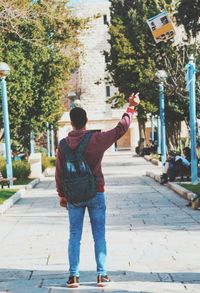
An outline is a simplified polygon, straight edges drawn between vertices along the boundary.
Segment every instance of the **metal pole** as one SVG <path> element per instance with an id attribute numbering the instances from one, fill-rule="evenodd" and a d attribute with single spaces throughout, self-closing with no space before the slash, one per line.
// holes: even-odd
<path id="1" fill-rule="evenodd" d="M 189 59 L 188 68 L 188 87 L 189 91 L 190 109 L 190 130 L 191 150 L 191 180 L 193 185 L 196 185 L 198 182 L 198 174 L 197 159 L 197 155 L 196 151 L 197 147 L 196 137 L 197 133 L 196 124 L 197 119 L 196 118 L 196 96 L 195 89 L 196 75 L 196 71 L 193 54 L 191 55 Z"/>
<path id="2" fill-rule="evenodd" d="M 34 146 L 34 133 L 32 130 L 30 133 L 30 150 L 31 154 L 34 154 L 35 151 Z"/>
<path id="3" fill-rule="evenodd" d="M 157 141 L 158 145 L 157 150 L 158 154 L 161 154 L 161 128 L 160 117 L 158 114 L 157 119 Z"/>
<path id="4" fill-rule="evenodd" d="M 7 177 L 8 179 L 13 178 L 13 174 L 12 163 L 11 154 L 10 135 L 9 119 L 8 106 L 7 99 L 6 80 L 3 78 L 1 78 L 2 94 L 2 101 L 3 117 L 4 127 L 5 137 L 6 155 L 6 167 Z M 11 181 L 11 185 L 13 184 Z"/>
<path id="5" fill-rule="evenodd" d="M 165 109 L 164 92 L 164 87 L 163 82 L 160 82 L 159 85 L 159 91 L 160 105 L 160 109 L 161 127 L 161 156 L 162 166 L 164 170 L 164 166 L 166 159 L 166 141 L 165 124 Z"/>
<path id="6" fill-rule="evenodd" d="M 47 154 L 49 158 L 50 156 L 50 137 L 49 128 L 49 124 L 47 121 L 46 125 L 47 131 Z"/>
<path id="7" fill-rule="evenodd" d="M 75 107 L 74 102 L 74 100 L 70 100 L 70 110 L 74 108 Z"/>
<path id="8" fill-rule="evenodd" d="M 55 157 L 55 151 L 54 138 L 54 134 L 53 125 L 51 125 L 51 156 L 54 157 Z"/>
<path id="9" fill-rule="evenodd" d="M 151 114 L 151 142 L 154 143 L 154 116 L 155 115 Z"/>

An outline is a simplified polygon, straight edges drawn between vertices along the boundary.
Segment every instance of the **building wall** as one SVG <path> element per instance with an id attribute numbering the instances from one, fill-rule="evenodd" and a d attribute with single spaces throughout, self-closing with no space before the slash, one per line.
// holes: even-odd
<path id="1" fill-rule="evenodd" d="M 106 76 L 106 67 L 105 58 L 103 54 L 103 50 L 109 50 L 109 46 L 107 41 L 108 37 L 108 26 L 104 22 L 104 16 L 106 16 L 109 22 L 109 2 L 98 3 L 87 3 L 87 1 L 77 4 L 76 9 L 76 15 L 82 18 L 91 17 L 92 19 L 89 24 L 89 29 L 86 30 L 81 34 L 80 39 L 82 46 L 82 57 L 80 61 L 80 78 L 81 96 L 80 96 L 82 107 L 90 111 L 95 112 L 96 117 L 104 115 L 104 116 L 109 115 L 110 111 L 110 106 L 105 102 L 107 98 L 106 93 L 106 86 L 109 86 L 104 79 Z M 112 95 L 116 90 L 112 85 L 110 88 L 110 94 Z"/>
<path id="2" fill-rule="evenodd" d="M 96 119 L 93 114 L 92 116 L 90 111 L 89 113 L 88 111 L 88 118 L 87 129 L 90 130 L 97 130 L 106 131 L 111 129 L 115 127 L 121 118 L 123 114 L 124 110 L 119 110 L 115 110 L 117 111 L 112 110 L 109 118 L 107 117 L 103 119 Z M 118 149 L 130 149 L 135 152 L 135 147 L 138 145 L 139 137 L 138 123 L 136 118 L 134 118 L 128 131 L 117 143 Z M 67 135 L 72 129 L 72 127 L 70 123 L 69 114 L 70 113 L 66 112 L 65 113 L 60 121 L 59 120 L 58 141 L 59 141 Z M 115 149 L 113 145 L 113 148 L 110 148 L 109 151 L 114 151 Z"/>
<path id="3" fill-rule="evenodd" d="M 80 96 L 82 107 L 87 111 L 89 120 L 88 129 L 96 129 L 107 130 L 115 126 L 123 113 L 123 110 L 112 110 L 106 102 L 106 86 L 108 86 L 105 81 L 106 74 L 105 70 L 106 68 L 105 59 L 102 53 L 105 50 L 109 50 L 109 45 L 107 41 L 108 37 L 108 26 L 104 22 L 104 17 L 106 14 L 108 22 L 110 22 L 109 1 L 98 1 L 98 3 L 90 2 L 87 0 L 72 0 L 76 4 L 74 7 L 74 12 L 77 16 L 82 18 L 91 17 L 91 19 L 88 30 L 81 34 L 80 39 L 82 46 L 81 50 L 82 52 L 80 63 L 80 70 L 77 75 L 79 79 L 78 84 L 81 89 Z M 129 132 L 118 142 L 118 146 L 122 148 L 126 148 L 129 146 L 133 151 L 138 144 L 139 134 L 137 120 L 134 119 Z M 60 139 L 66 136 L 71 129 L 68 112 L 66 112 L 60 120 L 59 125 L 58 138 Z M 180 43 L 184 37 L 183 28 L 179 26 L 176 31 L 175 43 Z M 150 136 L 151 128 L 150 119 L 146 124 L 147 144 L 150 142 Z M 189 137 L 189 134 L 184 123 L 182 123 L 182 130 L 181 137 Z M 111 96 L 118 90 L 111 86 L 110 91 Z M 156 119 L 154 123 L 155 127 L 157 124 Z"/>
<path id="4" fill-rule="evenodd" d="M 89 121 L 87 127 L 89 129 L 99 129 L 103 131 L 108 130 L 116 126 L 124 111 L 123 109 L 119 110 L 113 110 L 110 105 L 105 102 L 109 97 L 106 92 L 106 86 L 110 86 L 110 97 L 118 90 L 106 83 L 105 78 L 107 75 L 105 58 L 102 51 L 109 51 L 108 36 L 108 25 L 104 23 L 105 20 L 110 21 L 109 1 L 99 2 L 98 3 L 83 1 L 76 1 L 76 5 L 74 7 L 74 13 L 81 18 L 91 17 L 91 20 L 89 24 L 89 28 L 80 34 L 80 41 L 82 45 L 81 50 L 82 52 L 80 60 L 80 68 L 77 77 L 79 78 L 78 82 L 80 89 L 80 94 L 81 106 L 86 110 Z M 119 148 L 128 148 L 135 149 L 138 142 L 138 131 L 137 120 L 135 118 L 128 133 L 119 142 Z M 72 129 L 70 124 L 69 113 L 65 112 L 59 122 L 58 140 L 59 140 L 66 136 L 68 132 Z M 110 150 L 114 150 L 113 146 Z"/>

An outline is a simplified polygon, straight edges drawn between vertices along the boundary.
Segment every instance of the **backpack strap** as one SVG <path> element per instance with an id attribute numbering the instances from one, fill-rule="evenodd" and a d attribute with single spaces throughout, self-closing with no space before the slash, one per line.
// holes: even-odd
<path id="1" fill-rule="evenodd" d="M 61 149 L 65 157 L 65 159 L 71 155 L 72 151 L 68 145 L 65 138 L 61 140 L 60 143 Z"/>
<path id="2" fill-rule="evenodd" d="M 84 151 L 92 135 L 92 132 L 90 131 L 86 133 L 80 143 L 76 149 L 76 152 L 78 155 L 83 154 Z"/>
<path id="3" fill-rule="evenodd" d="M 60 143 L 61 149 L 65 156 L 65 160 L 67 158 L 75 152 L 76 152 L 77 155 L 81 155 L 84 151 L 92 135 L 92 132 L 87 132 L 82 139 L 80 143 L 76 149 L 75 150 L 71 150 L 67 143 L 65 138 L 60 141 Z"/>

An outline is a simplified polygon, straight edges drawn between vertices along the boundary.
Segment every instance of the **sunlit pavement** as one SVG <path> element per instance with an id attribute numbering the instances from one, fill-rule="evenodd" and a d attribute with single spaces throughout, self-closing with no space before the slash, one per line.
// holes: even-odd
<path id="1" fill-rule="evenodd" d="M 18 202 L 0 218 L 0 292 L 32 293 L 39 292 L 44 293 L 65 292 L 122 292 L 167 293 L 200 292 L 200 213 L 186 206 L 187 202 L 172 191 L 145 176 L 146 171 L 155 170 L 159 168 L 141 158 L 135 157 L 129 152 L 120 152 L 115 155 L 105 157 L 103 168 L 106 176 L 107 218 L 108 272 L 113 281 L 106 289 L 97 288 L 93 244 L 88 214 L 85 219 L 81 251 L 80 278 L 80 289 L 69 289 L 64 286 L 68 275 L 67 245 L 68 239 L 68 223 L 66 210 L 59 207 L 55 187 L 54 178 L 50 176 L 46 178 L 34 189 L 28 191 L 22 199 Z"/>

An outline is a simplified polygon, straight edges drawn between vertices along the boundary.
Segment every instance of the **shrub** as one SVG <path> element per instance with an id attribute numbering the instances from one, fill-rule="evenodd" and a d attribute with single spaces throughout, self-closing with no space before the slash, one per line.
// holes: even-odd
<path id="1" fill-rule="evenodd" d="M 27 179 L 29 176 L 31 172 L 30 165 L 27 161 L 14 161 L 13 163 L 12 161 L 13 173 L 13 177 L 16 177 L 18 179 Z M 0 157 L 0 169 L 4 177 L 7 177 L 6 170 L 6 163 L 5 158 Z"/>
<path id="2" fill-rule="evenodd" d="M 45 153 L 42 153 L 42 171 L 43 171 L 47 168 L 56 166 L 55 165 L 56 159 L 52 157 L 48 157 Z"/>
<path id="3" fill-rule="evenodd" d="M 31 172 L 30 164 L 26 161 L 15 161 L 17 162 L 13 162 L 13 176 L 17 178 L 18 179 L 27 179 L 29 176 Z"/>
<path id="4" fill-rule="evenodd" d="M 2 173 L 4 177 L 4 170 L 6 166 L 6 162 L 5 157 L 2 157 L 1 155 L 0 160 L 0 170 Z"/>

